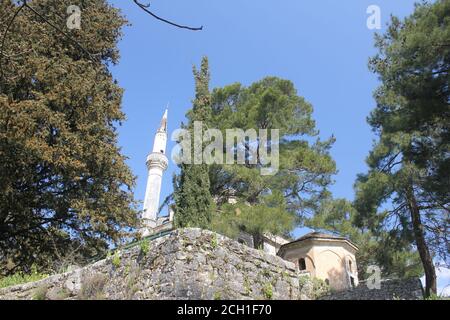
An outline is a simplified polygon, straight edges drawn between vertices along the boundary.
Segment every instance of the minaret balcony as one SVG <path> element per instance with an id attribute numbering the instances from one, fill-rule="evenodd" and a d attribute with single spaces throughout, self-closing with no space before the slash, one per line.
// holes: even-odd
<path id="1" fill-rule="evenodd" d="M 157 167 L 161 168 L 162 170 L 166 170 L 168 167 L 168 159 L 165 154 L 161 153 L 154 152 L 154 153 L 149 154 L 147 158 L 147 162 L 146 163 L 148 168 Z"/>

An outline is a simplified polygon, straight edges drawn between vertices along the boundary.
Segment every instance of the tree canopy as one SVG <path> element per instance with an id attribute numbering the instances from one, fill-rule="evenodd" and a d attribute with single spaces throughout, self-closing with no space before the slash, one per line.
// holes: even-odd
<path id="1" fill-rule="evenodd" d="M 5 45 L 2 54 L 2 72 L 0 98 L 0 236 L 0 273 L 11 273 L 18 270 L 28 271 L 33 264 L 43 268 L 52 268 L 52 262 L 74 251 L 85 257 L 105 250 L 109 244 L 121 241 L 137 223 L 137 215 L 131 190 L 135 181 L 117 144 L 116 126 L 125 118 L 121 110 L 122 89 L 117 85 L 108 69 L 108 65 L 117 63 L 119 57 L 117 43 L 121 36 L 121 28 L 126 22 L 119 12 L 104 1 L 87 0 L 82 3 L 91 9 L 84 12 L 83 29 L 70 31 L 71 40 L 44 20 L 49 19 L 61 30 L 66 29 L 66 19 L 60 18 L 74 2 L 66 0 L 60 1 L 40 0 L 32 1 L 33 9 L 42 14 L 42 18 L 29 10 L 17 11 L 17 6 L 12 0 L 0 2 L 0 28 Z M 94 60 L 77 46 L 77 41 L 95 56 Z"/>
<path id="2" fill-rule="evenodd" d="M 175 223 L 177 227 L 206 227 L 210 224 L 213 207 L 213 203 L 210 191 L 210 184 L 207 164 L 203 163 L 180 163 L 180 173 L 174 177 L 174 197 L 176 214 L 175 217 Z M 209 85 L 210 77 L 208 59 L 206 57 L 202 59 L 200 70 L 198 70 L 194 67 L 193 73 L 194 73 L 196 92 L 192 110 L 188 112 L 189 123 L 185 126 L 193 138 L 194 122 L 198 121 L 203 123 L 206 127 L 210 123 L 211 113 L 211 97 L 209 89 Z M 192 160 L 195 156 L 194 141 L 192 141 L 192 146 L 191 153 L 189 156 Z"/>
<path id="3" fill-rule="evenodd" d="M 358 269 L 358 274 L 361 279 L 365 279 L 372 274 L 367 273 L 369 267 L 374 265 L 379 267 L 384 278 L 398 278 L 421 277 L 423 274 L 423 270 L 418 252 L 411 244 L 411 239 L 403 240 L 393 233 L 381 228 L 374 230 L 358 223 L 359 214 L 352 202 L 345 199 L 333 199 L 330 197 L 322 200 L 318 206 L 319 207 L 315 215 L 305 221 L 305 225 L 313 229 L 327 231 L 348 238 L 358 246 L 358 250 L 356 254 Z"/>
<path id="4" fill-rule="evenodd" d="M 359 176 L 356 186 L 357 196 L 355 203 L 359 215 L 357 224 L 368 227 L 373 231 L 388 231 L 393 244 L 403 241 L 408 241 L 417 248 L 422 262 L 426 277 L 426 294 L 436 293 L 436 277 L 434 262 L 448 264 L 449 241 L 448 237 L 449 219 L 449 126 L 450 122 L 449 93 L 450 41 L 450 0 L 439 0 L 432 4 L 425 2 L 417 5 L 413 14 L 403 20 L 393 17 L 386 34 L 376 36 L 376 46 L 380 52 L 370 60 L 370 68 L 380 76 L 381 85 L 375 93 L 376 105 L 368 120 L 378 137 L 368 158 L 369 172 Z"/>
<path id="5" fill-rule="evenodd" d="M 265 129 L 270 130 L 266 146 L 270 151 L 276 143 L 279 150 L 279 167 L 275 174 L 261 175 L 261 168 L 265 168 L 260 153 L 256 154 L 255 160 L 246 152 L 245 164 L 210 165 L 211 192 L 219 207 L 219 214 L 215 215 L 215 227 L 222 225 L 224 229 L 230 231 L 230 226 L 235 226 L 253 234 L 255 246 L 261 246 L 261 236 L 267 232 L 287 236 L 305 217 L 314 213 L 316 209 L 316 203 L 327 194 L 327 188 L 332 182 L 332 176 L 336 171 L 335 163 L 329 153 L 334 137 L 322 142 L 319 138 L 312 115 L 312 106 L 303 98 L 299 96 L 291 81 L 273 77 L 267 77 L 246 87 L 238 83 L 212 90 L 212 125 L 225 133 L 226 129 L 237 128 L 244 130 L 253 130 Z M 263 142 L 258 135 L 255 140 L 250 137 L 239 146 L 247 151 L 252 147 L 258 149 Z M 274 140 L 270 133 L 273 128 L 279 130 L 279 141 Z M 236 204 L 229 204 L 229 199 L 233 199 Z"/>

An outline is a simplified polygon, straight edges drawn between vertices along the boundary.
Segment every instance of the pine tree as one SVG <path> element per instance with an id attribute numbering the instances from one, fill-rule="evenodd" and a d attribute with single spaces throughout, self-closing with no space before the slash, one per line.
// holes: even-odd
<path id="1" fill-rule="evenodd" d="M 379 138 L 368 158 L 369 172 L 359 177 L 357 184 L 357 208 L 360 215 L 361 223 L 375 229 L 384 228 L 397 238 L 409 241 L 417 247 L 425 274 L 426 296 L 436 292 L 436 275 L 434 263 L 439 261 L 448 265 L 449 192 L 449 160 L 448 151 L 450 146 L 449 125 L 450 110 L 448 106 L 450 95 L 449 89 L 450 49 L 450 0 L 439 0 L 431 4 L 426 2 L 417 5 L 413 14 L 401 21 L 394 16 L 386 34 L 376 38 L 376 45 L 380 52 L 369 62 L 372 70 L 378 74 L 382 83 L 375 94 L 377 106 L 369 118 L 369 122 Z"/>
<path id="2" fill-rule="evenodd" d="M 104 0 L 42 0 L 28 1 L 28 5 L 43 16 L 48 22 L 26 7 L 19 12 L 16 1 L 0 1 L 0 37 L 5 40 L 1 55 L 0 134 L 0 267 L 2 273 L 11 273 L 20 270 L 29 271 L 32 264 L 45 269 L 51 267 L 53 261 L 75 251 L 83 257 L 105 250 L 111 242 L 120 242 L 137 222 L 137 214 L 133 207 L 133 193 L 134 178 L 117 144 L 116 125 L 125 119 L 121 109 L 122 89 L 117 85 L 107 67 L 118 62 L 117 42 L 121 35 L 121 27 L 126 23 L 121 15 Z M 69 30 L 66 25 L 67 9 L 71 5 L 78 5 L 82 11 L 81 30 Z"/>
<path id="3" fill-rule="evenodd" d="M 265 233 L 272 233 L 286 236 L 306 217 L 315 213 L 318 201 L 328 194 L 327 189 L 332 182 L 331 177 L 336 171 L 335 163 L 329 153 L 334 137 L 322 142 L 319 138 L 312 115 L 313 108 L 304 98 L 300 97 L 291 81 L 273 77 L 267 77 L 246 87 L 238 83 L 215 89 L 212 96 L 212 123 L 225 133 L 226 129 L 239 128 L 244 130 L 255 129 L 279 130 L 280 141 L 274 141 L 269 133 L 268 145 L 278 144 L 280 152 L 279 157 L 279 169 L 274 175 L 262 175 L 261 170 L 264 166 L 258 153 L 256 161 L 251 161 L 250 156 L 246 156 L 245 164 L 215 165 L 210 167 L 211 193 L 217 201 L 219 213 L 215 215 L 212 228 L 235 235 L 241 229 L 253 235 L 255 247 L 260 247 L 262 238 Z M 252 145 L 257 147 L 263 142 L 257 137 L 255 141 L 248 141 L 239 147 L 247 149 Z M 234 205 L 227 204 L 230 197 L 238 202 Z"/>
<path id="4" fill-rule="evenodd" d="M 408 239 L 404 240 L 389 233 L 381 228 L 377 230 L 372 230 L 365 226 L 360 226 L 358 222 L 358 213 L 352 203 L 345 199 L 332 199 L 331 197 L 322 200 L 314 216 L 306 220 L 305 225 L 316 230 L 323 230 L 334 233 L 338 235 L 346 237 L 358 245 L 358 249 L 356 256 L 358 263 L 358 272 L 360 279 L 364 279 L 368 276 L 367 272 L 368 266 L 375 265 L 381 268 L 383 278 L 402 278 L 419 277 L 423 274 L 423 270 L 419 255 Z"/>
<path id="5" fill-rule="evenodd" d="M 205 228 L 210 224 L 213 207 L 213 202 L 210 192 L 209 169 L 205 163 L 197 164 L 193 163 L 189 164 L 184 163 L 180 165 L 181 169 L 180 174 L 174 178 L 175 222 L 176 227 L 200 227 Z M 194 135 L 193 131 L 194 121 L 203 122 L 203 129 L 209 124 L 211 116 L 211 96 L 209 90 L 210 75 L 209 70 L 208 60 L 205 56 L 202 60 L 200 71 L 194 67 L 193 73 L 195 78 L 196 92 L 192 110 L 188 114 L 189 122 L 187 126 L 191 133 L 192 138 Z M 191 160 L 195 155 L 191 153 Z M 193 146 L 192 151 L 195 151 Z"/>

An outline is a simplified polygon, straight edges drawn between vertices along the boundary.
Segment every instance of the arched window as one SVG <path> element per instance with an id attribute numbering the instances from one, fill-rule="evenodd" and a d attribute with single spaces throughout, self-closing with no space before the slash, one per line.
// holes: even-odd
<path id="1" fill-rule="evenodd" d="M 350 259 L 348 262 L 349 267 L 349 271 L 352 272 L 352 262 Z"/>
<path id="2" fill-rule="evenodd" d="M 302 271 L 306 270 L 306 262 L 304 258 L 300 258 L 298 262 L 299 270 Z"/>
<path id="3" fill-rule="evenodd" d="M 241 238 L 239 238 L 238 241 L 238 243 L 246 245 L 244 244 L 246 244 L 245 240 L 244 240 Z"/>

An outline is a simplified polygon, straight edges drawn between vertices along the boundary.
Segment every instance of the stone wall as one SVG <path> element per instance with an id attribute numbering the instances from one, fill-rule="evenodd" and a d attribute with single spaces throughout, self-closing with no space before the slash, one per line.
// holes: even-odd
<path id="1" fill-rule="evenodd" d="M 401 280 L 388 280 L 382 281 L 380 289 L 369 289 L 365 283 L 361 282 L 357 288 L 347 291 L 337 292 L 321 298 L 321 300 L 423 300 L 423 288 L 420 279 L 416 278 L 411 279 Z"/>
<path id="2" fill-rule="evenodd" d="M 299 287 L 299 279 L 295 265 L 282 259 L 248 247 L 230 239 L 211 232 L 198 229 L 176 230 L 170 234 L 147 243 L 138 245 L 81 269 L 58 275 L 36 282 L 3 289 L 0 289 L 0 299 L 47 299 L 52 300 L 69 299 L 220 299 L 309 299 L 311 292 L 310 286 Z"/>

